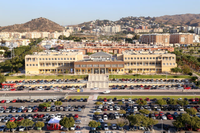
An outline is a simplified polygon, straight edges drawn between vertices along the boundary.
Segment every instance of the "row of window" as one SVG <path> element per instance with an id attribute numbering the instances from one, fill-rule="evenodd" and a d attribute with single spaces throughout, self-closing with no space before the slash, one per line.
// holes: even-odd
<path id="1" fill-rule="evenodd" d="M 125 71 L 133 70 L 134 71 L 156 71 L 154 70 L 158 71 L 161 71 L 161 69 L 125 69 Z"/>
<path id="2" fill-rule="evenodd" d="M 41 63 L 40 66 L 72 66 L 73 68 L 73 64 L 71 63 L 72 64 L 68 63 L 51 63 L 53 64 L 49 63 Z M 38 66 L 38 64 L 26 64 L 26 66 Z"/>
<path id="3" fill-rule="evenodd" d="M 160 65 L 162 63 L 148 63 L 150 64 L 146 63 L 125 63 L 126 66 L 141 65 L 143 64 L 144 65 L 148 65 L 146 66 L 151 65 Z"/>
<path id="4" fill-rule="evenodd" d="M 135 59 L 139 60 L 140 58 L 140 60 L 145 59 L 143 60 L 148 59 L 146 60 L 151 59 L 161 59 L 161 57 L 133 57 L 135 58 L 131 57 L 126 57 L 123 59 L 128 60 L 134 60 L 132 59 L 137 60 Z M 163 60 L 168 60 L 168 57 L 163 57 Z M 169 60 L 174 59 L 174 57 L 169 57 Z"/>
<path id="5" fill-rule="evenodd" d="M 163 63 L 163 65 L 173 65 L 171 64 L 175 65 L 175 63 Z"/>
<path id="6" fill-rule="evenodd" d="M 123 67 L 125 65 L 121 64 L 111 64 L 113 65 L 109 64 L 105 64 L 107 65 L 103 64 L 98 64 L 100 65 L 96 64 L 92 64 L 94 65 L 90 64 L 88 65 L 75 65 L 75 67 Z"/>
<path id="7" fill-rule="evenodd" d="M 75 61 L 75 58 L 39 58 L 39 60 L 71 60 Z M 31 61 L 31 58 L 27 58 L 26 61 Z M 37 59 L 34 58 L 33 57 L 32 61 L 36 61 L 38 59 L 36 58 Z"/>

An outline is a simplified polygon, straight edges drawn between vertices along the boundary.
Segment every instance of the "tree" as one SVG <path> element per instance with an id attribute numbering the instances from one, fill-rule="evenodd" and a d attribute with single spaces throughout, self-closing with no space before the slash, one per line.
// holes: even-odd
<path id="1" fill-rule="evenodd" d="M 40 128 L 44 127 L 44 123 L 39 121 L 37 123 L 36 121 L 35 127 L 42 129 Z"/>
<path id="2" fill-rule="evenodd" d="M 2 83 L 6 81 L 6 77 L 5 76 L 1 74 L 1 71 L 0 73 L 0 83 Z"/>
<path id="3" fill-rule="evenodd" d="M 129 70 L 129 73 L 133 73 L 133 71 L 131 70 Z"/>
<path id="4" fill-rule="evenodd" d="M 35 123 L 31 120 L 29 119 L 25 119 L 20 122 L 20 126 L 24 126 L 25 128 L 25 129 L 29 126 L 31 126 Z"/>
<path id="5" fill-rule="evenodd" d="M 43 108 L 44 107 L 51 107 L 51 102 L 47 102 L 45 103 L 39 104 L 39 107 Z"/>
<path id="6" fill-rule="evenodd" d="M 99 112 L 94 112 L 94 115 L 99 115 L 101 113 Z"/>
<path id="7" fill-rule="evenodd" d="M 75 121 L 74 121 L 73 117 L 67 118 L 69 117 L 65 117 L 61 119 L 59 123 L 61 123 L 59 124 L 66 128 L 70 128 L 70 127 L 74 126 Z"/>
<path id="8" fill-rule="evenodd" d="M 62 105 L 62 102 L 60 101 L 55 101 L 54 104 L 55 106 L 60 105 Z"/>
<path id="9" fill-rule="evenodd" d="M 180 106 L 184 106 L 189 104 L 190 103 L 186 100 L 177 100 L 177 102 Z"/>
<path id="10" fill-rule="evenodd" d="M 145 114 L 149 114 L 150 112 L 150 111 L 146 109 L 143 109 L 139 110 L 140 113 Z"/>
<path id="11" fill-rule="evenodd" d="M 124 127 L 127 123 L 125 121 L 121 120 L 117 120 L 117 125 L 120 127 Z"/>
<path id="12" fill-rule="evenodd" d="M 126 111 L 124 110 L 120 110 L 119 113 L 122 114 L 126 114 Z"/>
<path id="13" fill-rule="evenodd" d="M 101 126 L 101 123 L 99 122 L 97 122 L 93 120 L 89 122 L 88 126 L 94 128 Z"/>
<path id="14" fill-rule="evenodd" d="M 191 76 L 193 75 L 192 72 L 189 72 L 188 75 Z"/>
<path id="15" fill-rule="evenodd" d="M 191 78 L 191 79 L 193 82 L 197 80 L 199 78 L 195 76 L 194 76 L 192 77 Z"/>
<path id="16" fill-rule="evenodd" d="M 178 73 L 178 72 L 182 72 L 182 70 L 178 67 L 174 67 L 176 68 L 171 68 L 171 72 Z"/>
<path id="17" fill-rule="evenodd" d="M 123 105 L 123 103 L 124 102 L 120 101 L 119 100 L 118 105 Z"/>
<path id="18" fill-rule="evenodd" d="M 11 122 L 9 120 L 6 124 L 6 127 L 10 129 L 12 129 L 17 127 L 17 124 L 15 122 Z"/>
<path id="19" fill-rule="evenodd" d="M 147 101 L 143 99 L 139 99 L 135 102 L 139 105 L 142 106 L 142 105 L 146 105 L 147 103 Z"/>
<path id="20" fill-rule="evenodd" d="M 188 108 L 190 109 L 186 109 L 186 112 L 191 115 L 196 115 L 197 111 L 195 108 Z"/>
<path id="21" fill-rule="evenodd" d="M 187 73 L 191 72 L 190 67 L 188 65 L 184 65 L 182 68 L 182 70 L 184 74 L 189 74 Z"/>
<path id="22" fill-rule="evenodd" d="M 5 53 L 1 51 L 0 50 L 0 55 L 3 55 Z"/>
<path id="23" fill-rule="evenodd" d="M 102 105 L 104 103 L 100 102 L 95 102 L 96 105 Z"/>
<path id="24" fill-rule="evenodd" d="M 168 102 L 168 104 L 175 105 L 177 104 L 177 100 L 175 99 L 170 99 Z"/>
<path id="25" fill-rule="evenodd" d="M 162 105 L 166 105 L 167 104 L 166 100 L 162 99 L 160 99 L 156 101 L 156 104 Z"/>

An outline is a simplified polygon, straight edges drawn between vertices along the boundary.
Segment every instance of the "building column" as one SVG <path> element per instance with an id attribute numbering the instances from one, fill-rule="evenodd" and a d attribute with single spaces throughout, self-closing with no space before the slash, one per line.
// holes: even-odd
<path id="1" fill-rule="evenodd" d="M 86 73 L 88 73 L 88 69 L 86 69 Z"/>
<path id="2" fill-rule="evenodd" d="M 112 73 L 112 67 L 111 69 L 111 75 Z"/>
<path id="3" fill-rule="evenodd" d="M 74 74 L 76 74 L 76 69 L 74 67 Z"/>
<path id="4" fill-rule="evenodd" d="M 91 69 L 91 73 L 94 74 L 93 71 L 94 71 L 92 67 Z"/>
<path id="5" fill-rule="evenodd" d="M 106 75 L 106 68 L 103 70 L 105 70 L 104 72 Z"/>
<path id="6" fill-rule="evenodd" d="M 99 69 L 99 75 L 100 73 L 100 67 Z"/>
<path id="7" fill-rule="evenodd" d="M 117 69 L 117 74 L 118 72 L 118 67 Z"/>
<path id="8" fill-rule="evenodd" d="M 82 74 L 82 69 L 80 67 L 80 74 Z"/>

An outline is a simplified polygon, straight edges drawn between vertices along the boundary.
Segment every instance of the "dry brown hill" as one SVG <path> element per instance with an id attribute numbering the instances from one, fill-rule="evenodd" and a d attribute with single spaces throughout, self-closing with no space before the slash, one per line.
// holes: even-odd
<path id="1" fill-rule="evenodd" d="M 200 14 L 182 14 L 178 15 L 168 15 L 157 17 L 156 16 L 154 20 L 159 23 L 161 23 L 173 25 L 180 25 L 187 26 L 185 25 L 192 26 L 200 26 Z"/>
<path id="2" fill-rule="evenodd" d="M 59 31 L 63 31 L 64 29 L 65 28 L 56 23 L 48 19 L 40 17 L 40 18 L 33 19 L 30 21 L 23 24 L 17 24 L 8 26 L 0 27 L 0 32 L 18 32 L 35 31 L 42 32 L 49 31 L 47 32 Z"/>

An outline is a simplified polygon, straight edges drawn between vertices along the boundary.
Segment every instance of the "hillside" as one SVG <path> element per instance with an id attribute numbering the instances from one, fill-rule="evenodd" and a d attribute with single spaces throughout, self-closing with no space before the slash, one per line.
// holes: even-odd
<path id="1" fill-rule="evenodd" d="M 156 16 L 153 20 L 159 23 L 161 23 L 173 25 L 177 25 L 190 26 L 200 26 L 200 14 L 182 14 L 178 15 L 168 15 L 157 17 Z"/>
<path id="2" fill-rule="evenodd" d="M 18 24 L 7 26 L 0 27 L 0 32 L 18 32 L 35 31 L 39 31 L 43 32 L 48 31 L 48 32 L 59 31 L 63 31 L 64 27 L 63 27 L 56 23 L 52 21 L 45 18 L 40 17 L 40 18 L 33 19 L 30 21 L 23 24 Z"/>

